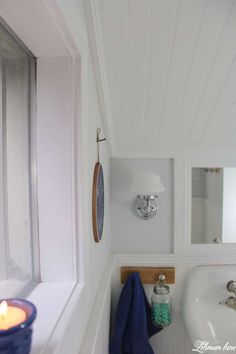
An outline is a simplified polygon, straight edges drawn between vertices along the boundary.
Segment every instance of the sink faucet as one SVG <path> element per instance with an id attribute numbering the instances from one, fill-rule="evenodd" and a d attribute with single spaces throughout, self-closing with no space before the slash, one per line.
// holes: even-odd
<path id="1" fill-rule="evenodd" d="M 231 280 L 231 281 L 228 282 L 226 287 L 228 291 L 234 294 L 234 295 L 229 297 L 225 300 L 219 302 L 219 304 L 224 305 L 234 310 L 236 310 L 236 281 Z"/>

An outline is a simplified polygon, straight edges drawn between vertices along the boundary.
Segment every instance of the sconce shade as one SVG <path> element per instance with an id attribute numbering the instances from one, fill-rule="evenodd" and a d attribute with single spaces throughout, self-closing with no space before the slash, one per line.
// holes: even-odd
<path id="1" fill-rule="evenodd" d="M 160 176 L 151 171 L 142 171 L 135 176 L 134 182 L 131 188 L 131 191 L 137 195 L 157 195 L 165 190 L 162 183 L 160 179 Z"/>

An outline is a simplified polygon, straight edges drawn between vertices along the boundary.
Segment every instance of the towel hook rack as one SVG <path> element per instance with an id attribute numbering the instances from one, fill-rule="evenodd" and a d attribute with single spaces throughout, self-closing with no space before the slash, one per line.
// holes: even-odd
<path id="1" fill-rule="evenodd" d="M 173 267 L 150 267 L 146 266 L 148 267 L 121 267 L 120 274 L 121 272 L 121 283 L 124 283 L 133 272 L 138 272 L 140 276 L 141 282 L 144 284 L 155 284 L 158 280 L 159 275 L 164 274 L 166 279 L 166 283 L 171 284 L 175 284 L 175 268 Z"/>

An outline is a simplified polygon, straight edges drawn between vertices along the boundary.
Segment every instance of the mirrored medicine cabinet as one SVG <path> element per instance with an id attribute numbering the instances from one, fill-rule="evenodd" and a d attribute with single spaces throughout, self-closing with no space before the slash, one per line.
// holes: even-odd
<path id="1" fill-rule="evenodd" d="M 220 254 L 225 253 L 236 254 L 236 161 L 232 160 L 227 162 L 221 161 L 200 161 L 183 159 L 175 161 L 175 224 L 174 249 L 175 253 L 189 253 Z"/>
<path id="2" fill-rule="evenodd" d="M 236 243 L 236 167 L 192 167 L 192 179 L 191 222 L 191 244 L 207 244 L 214 243 L 218 244 L 225 243 Z"/>

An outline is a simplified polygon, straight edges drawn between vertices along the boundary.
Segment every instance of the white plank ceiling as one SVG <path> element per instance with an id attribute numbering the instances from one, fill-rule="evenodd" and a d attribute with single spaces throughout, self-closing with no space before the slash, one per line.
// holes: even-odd
<path id="1" fill-rule="evenodd" d="M 236 0 L 92 0 L 96 10 L 96 24 L 100 36 L 98 43 L 107 80 L 111 111 L 108 123 L 112 139 L 111 143 L 114 155 L 129 155 L 131 151 L 142 151 L 146 153 L 166 149 L 223 149 L 228 150 L 236 148 Z"/>

